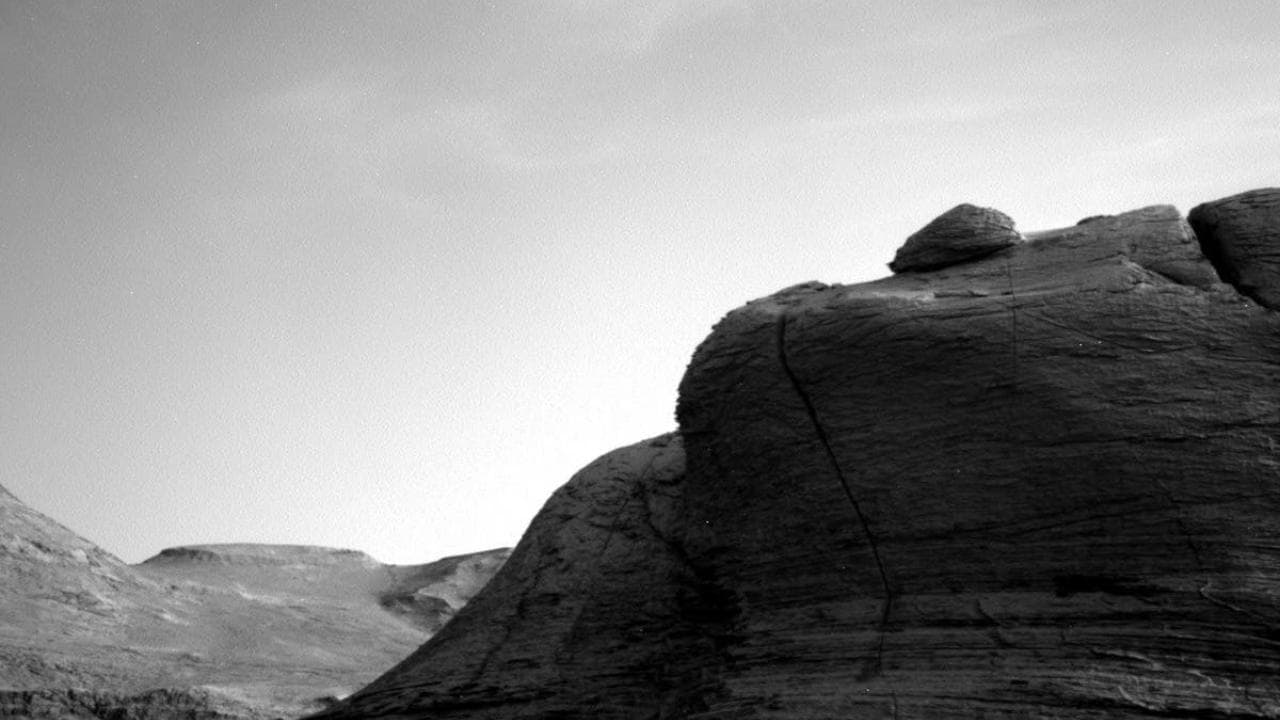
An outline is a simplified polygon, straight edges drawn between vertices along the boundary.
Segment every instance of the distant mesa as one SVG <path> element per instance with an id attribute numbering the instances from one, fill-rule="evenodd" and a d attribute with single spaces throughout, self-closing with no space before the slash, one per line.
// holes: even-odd
<path id="1" fill-rule="evenodd" d="M 451 557 L 420 565 L 383 565 L 360 551 L 295 545 L 217 544 L 170 548 L 143 563 L 130 566 L 0 488 L 0 717 L 82 720 L 113 718 L 144 720 L 257 720 L 298 715 L 325 707 L 322 698 L 346 694 L 368 682 L 444 626 L 500 568 L 510 551 L 502 549 Z"/>
<path id="2" fill-rule="evenodd" d="M 889 267 L 894 273 L 931 271 L 981 258 L 1024 241 L 1011 218 L 998 210 L 962 203 L 934 219 L 920 230 L 908 237 L 904 245 L 899 248 Z"/>
<path id="3" fill-rule="evenodd" d="M 143 564 L 158 565 L 169 563 L 199 562 L 271 566 L 276 565 L 310 565 L 355 564 L 373 567 L 381 564 L 364 552 L 356 550 L 300 545 L 246 544 L 232 544 L 228 543 L 182 546 L 164 549 L 157 555 L 145 560 Z"/>

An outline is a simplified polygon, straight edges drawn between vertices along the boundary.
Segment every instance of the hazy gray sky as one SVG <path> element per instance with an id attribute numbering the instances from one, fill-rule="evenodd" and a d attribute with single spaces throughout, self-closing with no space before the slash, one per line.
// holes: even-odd
<path id="1" fill-rule="evenodd" d="M 672 429 L 676 384 L 693 349 L 719 317 L 742 302 L 803 280 L 850 282 L 877 278 L 905 236 L 960 201 L 1000 207 L 1028 231 L 1069 224 L 1084 216 L 1170 202 L 1180 207 L 1280 181 L 1280 2 L 805 2 L 548 0 L 544 2 L 0 2 L 0 485 L 129 561 L 138 561 L 169 545 L 217 541 L 305 543 L 361 548 L 385 561 L 410 562 L 513 543 L 550 491 L 603 451 Z"/>

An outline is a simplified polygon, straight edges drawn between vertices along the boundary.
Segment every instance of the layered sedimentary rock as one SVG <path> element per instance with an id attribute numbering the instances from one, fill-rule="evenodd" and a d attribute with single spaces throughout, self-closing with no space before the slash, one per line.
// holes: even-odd
<path id="1" fill-rule="evenodd" d="M 1274 642 L 1279 545 L 1280 318 L 1218 283 L 1174 209 L 1155 207 L 1044 235 L 988 259 L 923 276 L 900 276 L 860 286 L 803 286 L 733 312 L 699 350 L 682 387 L 680 417 L 689 457 L 687 503 L 705 512 L 689 524 L 707 529 L 688 552 L 713 564 L 715 576 L 738 591 L 742 642 L 727 649 L 732 671 L 722 674 L 726 695 L 768 717 L 1142 716 L 1156 713 L 1249 718 L 1276 714 L 1280 649 Z M 768 538 L 758 531 L 763 517 L 771 520 Z"/>
<path id="2" fill-rule="evenodd" d="M 483 718 L 545 717 L 629 717 L 640 708 L 680 715 L 682 698 L 700 695 L 700 669 L 716 662 L 716 648 L 704 629 L 720 603 L 714 587 L 704 582 L 684 559 L 677 527 L 685 461 L 680 437 L 668 434 L 607 454 L 579 472 L 546 503 L 491 588 L 481 594 L 430 643 L 368 687 L 340 715 L 348 717 L 412 713 L 416 716 Z"/>
<path id="3" fill-rule="evenodd" d="M 889 265 L 892 272 L 921 271 L 934 270 L 980 258 L 1023 241 L 1011 218 L 998 210 L 967 204 L 961 204 L 939 216 L 908 238 Z"/>
<path id="4" fill-rule="evenodd" d="M 1280 317 L 1220 280 L 1185 220 L 1170 206 L 1156 206 L 1048 232 L 956 264 L 852 286 L 805 283 L 736 309 L 698 347 L 680 388 L 678 435 L 616 451 L 587 468 L 550 500 L 502 572 L 440 636 L 323 718 L 1122 718 L 1153 717 L 1264 718 L 1280 713 Z"/>
<path id="5" fill-rule="evenodd" d="M 465 604 L 501 564 L 508 551 L 498 550 L 413 566 L 387 566 L 357 551 L 303 546 L 259 545 L 204 545 L 169 549 L 142 564 L 130 566 L 0 489 L 0 718 L 211 720 L 215 718 L 273 718 L 311 711 L 361 686 L 418 646 Z"/>

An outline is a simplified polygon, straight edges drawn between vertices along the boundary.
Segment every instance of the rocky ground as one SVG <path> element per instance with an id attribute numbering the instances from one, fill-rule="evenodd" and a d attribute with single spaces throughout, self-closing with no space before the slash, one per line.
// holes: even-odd
<path id="1" fill-rule="evenodd" d="M 452 617 L 504 562 L 509 551 L 497 550 L 409 566 L 388 566 L 356 551 L 299 546 L 218 545 L 172 548 L 138 565 L 129 566 L 0 489 L 0 717 L 63 718 L 285 718 L 320 709 L 367 682 L 413 650 Z"/>
<path id="2" fill-rule="evenodd" d="M 800 284 L 730 312 L 697 349 L 679 390 L 678 432 L 614 451 L 584 469 L 550 499 L 503 570 L 453 622 L 405 661 L 317 718 L 786 718 L 1280 718 L 1280 307 L 1280 190 L 1261 190 L 1199 206 L 1187 220 L 1169 205 L 1089 218 L 1074 227 L 1024 235 L 998 211 L 962 205 L 915 234 L 894 261 L 895 276 L 859 285 Z"/>

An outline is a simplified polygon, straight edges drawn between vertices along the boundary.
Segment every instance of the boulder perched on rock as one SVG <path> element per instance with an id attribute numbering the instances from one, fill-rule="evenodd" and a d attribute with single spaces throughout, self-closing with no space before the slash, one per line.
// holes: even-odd
<path id="1" fill-rule="evenodd" d="M 944 213 L 910 236 L 896 254 L 889 266 L 894 273 L 933 270 L 978 259 L 1024 241 L 1011 218 L 998 210 L 966 204 L 961 204 Z"/>
<path id="2" fill-rule="evenodd" d="M 1197 206 L 1189 213 L 1189 220 L 1200 239 L 1205 253 L 1225 280 L 1235 286 L 1242 293 L 1269 308 L 1280 309 L 1280 188 L 1266 188 L 1247 192 Z"/>
<path id="3" fill-rule="evenodd" d="M 549 501 L 502 572 L 443 632 L 382 678 L 321 716 L 325 718 L 778 718 L 1274 718 L 1280 711 L 1280 317 L 1219 281 L 1179 213 L 1158 205 L 1048 233 L 941 272 L 911 272 L 860 285 L 800 284 L 730 312 L 697 349 L 679 389 L 679 434 L 614 452 L 583 471 Z"/>

